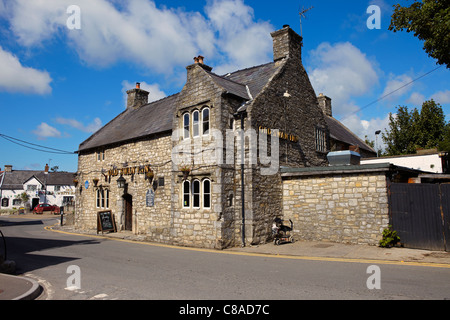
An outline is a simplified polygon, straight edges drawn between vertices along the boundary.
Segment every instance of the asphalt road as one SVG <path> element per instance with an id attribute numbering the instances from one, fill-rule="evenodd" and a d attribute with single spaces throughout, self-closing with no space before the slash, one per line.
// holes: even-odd
<path id="1" fill-rule="evenodd" d="M 299 260 L 224 254 L 220 252 L 203 252 L 91 237 L 65 234 L 45 230 L 44 226 L 56 223 L 56 219 L 39 220 L 36 216 L 31 219 L 2 217 L 0 219 L 0 227 L 6 238 L 8 250 L 8 259 L 16 261 L 18 273 L 34 278 L 46 289 L 41 299 L 57 300 L 61 299 L 74 300 L 172 299 L 205 300 L 217 299 L 222 300 L 359 299 L 450 299 L 450 268 L 440 268 L 390 265 L 380 265 L 380 289 L 368 289 L 367 280 L 372 275 L 367 273 L 368 264 L 360 263 Z"/>

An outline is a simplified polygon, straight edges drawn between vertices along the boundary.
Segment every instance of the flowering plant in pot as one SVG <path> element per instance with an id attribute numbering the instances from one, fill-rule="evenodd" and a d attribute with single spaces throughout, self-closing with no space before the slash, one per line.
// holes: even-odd
<path id="1" fill-rule="evenodd" d="M 183 178 L 186 179 L 187 179 L 188 176 L 191 170 L 190 167 L 186 166 L 182 166 L 180 169 L 180 170 L 183 174 Z"/>

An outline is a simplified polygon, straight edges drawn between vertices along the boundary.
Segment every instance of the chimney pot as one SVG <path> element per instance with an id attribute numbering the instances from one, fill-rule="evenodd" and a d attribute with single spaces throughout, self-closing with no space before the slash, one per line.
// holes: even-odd
<path id="1" fill-rule="evenodd" d="M 193 60 L 194 58 L 194 63 L 198 63 L 199 61 L 198 57 L 194 57 Z"/>
<path id="2" fill-rule="evenodd" d="M 149 92 L 144 90 L 140 88 L 140 83 L 136 81 L 136 88 L 127 91 L 127 96 L 128 94 L 127 101 L 127 109 L 132 108 L 136 109 L 148 103 L 148 98 Z"/>
<path id="3" fill-rule="evenodd" d="M 198 62 L 202 64 L 203 64 L 203 61 L 204 57 L 200 55 L 198 57 Z"/>

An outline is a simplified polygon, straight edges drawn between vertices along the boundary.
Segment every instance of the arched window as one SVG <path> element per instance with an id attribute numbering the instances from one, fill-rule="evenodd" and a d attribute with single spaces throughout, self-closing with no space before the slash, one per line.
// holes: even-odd
<path id="1" fill-rule="evenodd" d="M 184 134 L 184 139 L 188 139 L 189 138 L 190 122 L 190 117 L 189 113 L 185 113 L 183 117 L 183 122 Z"/>
<path id="2" fill-rule="evenodd" d="M 209 134 L 209 123 L 210 115 L 209 108 L 204 108 L 202 111 L 202 134 L 205 135 Z"/>
<path id="3" fill-rule="evenodd" d="M 193 204 L 193 208 L 199 208 L 200 206 L 200 181 L 198 180 L 194 180 L 192 183 L 192 192 Z"/>
<path id="4" fill-rule="evenodd" d="M 199 126 L 200 118 L 199 120 L 200 114 L 198 110 L 196 110 L 192 113 L 193 121 L 193 137 L 195 137 L 199 136 Z"/>
<path id="5" fill-rule="evenodd" d="M 190 182 L 186 180 L 186 181 L 183 182 L 183 208 L 189 208 L 190 206 Z"/>
<path id="6" fill-rule="evenodd" d="M 206 208 L 210 208 L 211 206 L 211 183 L 209 179 L 205 179 L 204 181 L 203 179 L 203 207 Z"/>

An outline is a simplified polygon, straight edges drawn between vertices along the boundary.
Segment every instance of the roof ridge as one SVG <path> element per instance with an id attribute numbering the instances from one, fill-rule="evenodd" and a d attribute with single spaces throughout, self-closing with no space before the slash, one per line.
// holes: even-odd
<path id="1" fill-rule="evenodd" d="M 248 70 L 264 66 L 275 63 L 272 61 L 270 62 L 269 62 L 262 64 L 250 67 L 249 67 L 242 69 L 236 70 L 232 72 L 230 72 L 220 77 L 223 77 L 234 74 L 235 73 Z"/>

